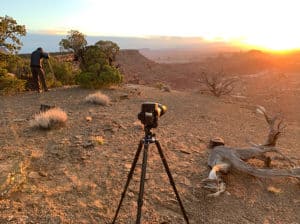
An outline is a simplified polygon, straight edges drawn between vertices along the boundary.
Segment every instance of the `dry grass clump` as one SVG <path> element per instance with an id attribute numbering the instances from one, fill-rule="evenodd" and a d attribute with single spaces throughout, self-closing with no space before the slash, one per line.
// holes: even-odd
<path id="1" fill-rule="evenodd" d="M 92 136 L 91 139 L 91 141 L 96 143 L 100 145 L 103 145 L 105 142 L 104 138 L 101 136 Z"/>
<path id="2" fill-rule="evenodd" d="M 58 108 L 53 108 L 35 115 L 33 120 L 30 121 L 30 126 L 34 128 L 49 129 L 65 125 L 65 124 L 67 120 L 67 115 L 62 109 Z"/>
<path id="3" fill-rule="evenodd" d="M 101 93 L 102 92 L 96 92 L 98 93 L 90 94 L 85 98 L 85 100 L 86 102 L 95 104 L 99 105 L 108 106 L 110 102 L 110 98 L 106 95 Z"/>
<path id="4" fill-rule="evenodd" d="M 160 90 L 164 91 L 165 92 L 171 92 L 171 87 L 170 86 L 165 84 L 161 82 L 157 82 L 154 86 L 154 87 L 159 89 Z"/>

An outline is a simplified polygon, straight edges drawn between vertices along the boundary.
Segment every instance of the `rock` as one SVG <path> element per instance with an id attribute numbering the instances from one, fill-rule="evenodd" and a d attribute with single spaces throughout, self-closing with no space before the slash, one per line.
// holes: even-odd
<path id="1" fill-rule="evenodd" d="M 43 171 L 39 171 L 38 174 L 43 177 L 47 177 L 47 173 Z"/>
<path id="2" fill-rule="evenodd" d="M 119 128 L 124 129 L 122 130 L 127 130 L 127 129 L 124 125 L 120 124 L 119 123 Z"/>
<path id="3" fill-rule="evenodd" d="M 128 94 L 124 94 L 118 97 L 120 98 L 118 99 L 122 100 L 129 99 L 129 95 Z"/>
<path id="4" fill-rule="evenodd" d="M 88 122 L 92 121 L 92 117 L 88 116 L 85 118 L 87 122 Z"/>
<path id="5" fill-rule="evenodd" d="M 84 147 L 82 148 L 87 148 L 94 147 L 94 143 L 90 141 L 86 141 L 88 142 L 84 142 L 82 146 Z"/>
<path id="6" fill-rule="evenodd" d="M 29 173 L 28 176 L 29 178 L 34 179 L 39 179 L 41 177 L 38 172 L 33 171 Z"/>
<path id="7" fill-rule="evenodd" d="M 191 186 L 191 183 L 189 179 L 185 177 L 181 177 L 180 179 L 180 183 L 185 184 L 187 186 Z"/>
<path id="8" fill-rule="evenodd" d="M 171 88 L 168 86 L 163 86 L 162 89 L 162 91 L 167 92 L 171 92 Z"/>
<path id="9" fill-rule="evenodd" d="M 134 197 L 134 193 L 133 192 L 129 192 L 128 195 L 130 197 Z"/>
<path id="10" fill-rule="evenodd" d="M 108 132 L 112 133 L 112 134 L 116 132 L 116 129 L 114 127 L 110 126 L 105 126 L 103 129 L 104 132 Z"/>

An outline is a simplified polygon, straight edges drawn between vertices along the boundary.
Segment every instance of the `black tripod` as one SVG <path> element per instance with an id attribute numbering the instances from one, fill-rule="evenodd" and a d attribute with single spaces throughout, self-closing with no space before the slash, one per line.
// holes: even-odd
<path id="1" fill-rule="evenodd" d="M 145 128 L 145 138 L 141 139 L 136 153 L 133 161 L 131 167 L 130 171 L 128 175 L 127 181 L 124 188 L 118 207 L 113 220 L 112 224 L 114 224 L 116 220 L 124 198 L 131 179 L 132 177 L 142 148 L 144 148 L 142 167 L 142 169 L 140 181 L 140 186 L 138 198 L 138 207 L 137 211 L 136 224 L 140 224 L 141 222 L 141 214 L 143 202 L 144 186 L 146 171 L 149 145 L 152 143 L 155 143 L 164 166 L 166 172 L 169 178 L 170 183 L 172 186 L 178 202 L 179 202 L 180 207 L 185 220 L 187 224 L 189 224 L 189 221 L 183 205 L 176 188 L 175 183 L 164 155 L 160 144 L 158 140 L 155 139 L 155 135 L 151 132 L 150 128 Z"/>

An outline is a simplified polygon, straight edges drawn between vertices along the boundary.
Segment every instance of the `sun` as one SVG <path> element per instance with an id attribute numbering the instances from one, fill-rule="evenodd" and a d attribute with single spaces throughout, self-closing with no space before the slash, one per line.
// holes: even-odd
<path id="1" fill-rule="evenodd" d="M 295 50 L 300 49 L 300 44 L 299 40 L 292 38 L 289 35 L 288 37 L 282 36 L 274 36 L 269 38 L 257 37 L 248 38 L 242 43 L 246 46 L 251 47 L 255 47 L 264 50 L 272 51 L 277 52 L 286 52 Z"/>

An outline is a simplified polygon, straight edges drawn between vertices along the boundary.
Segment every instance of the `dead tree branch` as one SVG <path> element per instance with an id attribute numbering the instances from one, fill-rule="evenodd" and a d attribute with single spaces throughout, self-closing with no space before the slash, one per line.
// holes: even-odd
<path id="1" fill-rule="evenodd" d="M 238 81 L 237 80 L 236 78 L 232 78 L 226 77 L 226 76 L 224 72 L 219 72 L 215 74 L 212 74 L 212 72 L 209 76 L 207 72 L 203 72 L 201 73 L 199 82 L 205 86 L 214 96 L 219 97 L 223 95 L 228 95 L 234 88 L 233 84 Z"/>
<path id="2" fill-rule="evenodd" d="M 209 196 L 217 196 L 225 191 L 225 184 L 221 178 L 219 173 L 228 173 L 231 167 L 233 168 L 256 177 L 272 178 L 273 177 L 294 177 L 300 179 L 300 168 L 296 168 L 294 162 L 275 147 L 278 139 L 284 127 L 282 117 L 278 114 L 272 117 L 268 116 L 265 109 L 260 106 L 256 109 L 259 113 L 263 114 L 269 126 L 269 131 L 267 139 L 264 144 L 256 144 L 252 143 L 252 147 L 243 149 L 239 148 L 233 148 L 224 146 L 224 141 L 219 138 L 210 142 L 211 151 L 208 160 L 208 166 L 212 168 L 208 177 L 202 181 L 203 187 L 216 192 Z M 266 166 L 270 166 L 271 159 L 265 155 L 268 152 L 274 152 L 279 154 L 293 165 L 293 169 L 263 169 L 254 167 L 245 162 L 254 158 L 264 161 Z"/>

